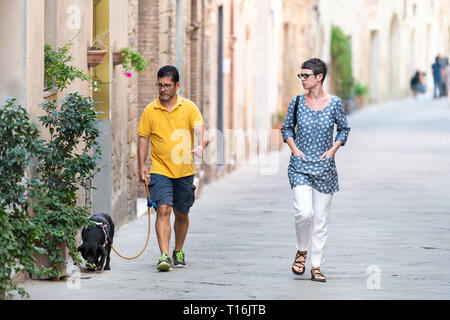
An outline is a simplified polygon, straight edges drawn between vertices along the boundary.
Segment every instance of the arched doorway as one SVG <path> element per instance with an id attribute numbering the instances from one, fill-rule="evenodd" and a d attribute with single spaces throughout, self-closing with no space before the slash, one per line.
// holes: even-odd
<path id="1" fill-rule="evenodd" d="M 390 59 L 389 68 L 390 72 L 389 83 L 389 97 L 395 99 L 400 97 L 400 87 L 400 65 L 401 67 L 400 58 L 400 49 L 401 45 L 400 36 L 400 28 L 398 19 L 397 15 L 394 15 L 391 21 L 390 28 Z"/>

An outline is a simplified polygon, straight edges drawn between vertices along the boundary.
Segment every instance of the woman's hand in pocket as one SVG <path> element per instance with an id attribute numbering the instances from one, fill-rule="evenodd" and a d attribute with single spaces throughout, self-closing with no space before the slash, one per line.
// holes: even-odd
<path id="1" fill-rule="evenodd" d="M 320 158 L 320 160 L 322 160 L 326 158 L 329 158 L 334 159 L 334 158 L 336 151 L 332 149 L 329 150 L 324 153 L 323 154 Z"/>
<path id="2" fill-rule="evenodd" d="M 305 159 L 306 161 L 305 156 L 304 154 L 300 149 L 296 148 L 292 151 L 292 154 L 293 156 L 302 157 L 302 158 L 305 162 Z"/>

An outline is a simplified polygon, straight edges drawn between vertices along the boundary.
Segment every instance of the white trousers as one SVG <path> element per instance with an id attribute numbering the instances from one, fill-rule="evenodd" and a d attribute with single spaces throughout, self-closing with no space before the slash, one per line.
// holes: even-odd
<path id="1" fill-rule="evenodd" d="M 333 194 L 327 194 L 321 193 L 309 186 L 302 185 L 294 188 L 295 225 L 297 240 L 297 250 L 304 251 L 308 251 L 308 254 L 311 258 L 311 265 L 314 267 L 321 267 L 324 263 L 324 254 L 327 237 L 327 229 L 328 215 L 330 210 Z"/>

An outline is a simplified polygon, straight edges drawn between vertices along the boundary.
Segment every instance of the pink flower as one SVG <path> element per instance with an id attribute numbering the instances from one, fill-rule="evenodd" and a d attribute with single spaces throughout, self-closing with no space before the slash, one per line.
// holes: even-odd
<path id="1" fill-rule="evenodd" d="M 123 74 L 129 78 L 133 77 L 132 76 L 132 74 L 128 72 L 126 72 Z"/>

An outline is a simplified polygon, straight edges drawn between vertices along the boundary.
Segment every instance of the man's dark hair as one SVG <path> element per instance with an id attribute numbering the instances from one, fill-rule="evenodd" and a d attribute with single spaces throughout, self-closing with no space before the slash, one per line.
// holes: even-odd
<path id="1" fill-rule="evenodd" d="M 173 82 L 175 83 L 179 82 L 179 73 L 176 67 L 169 65 L 168 65 L 159 69 L 157 76 L 157 78 L 170 77 Z"/>
<path id="2" fill-rule="evenodd" d="M 322 74 L 323 76 L 322 80 L 320 81 L 323 83 L 326 77 L 327 71 L 327 66 L 325 62 L 318 58 L 313 58 L 304 62 L 301 66 L 302 69 L 308 69 L 313 71 L 314 75 Z"/>

